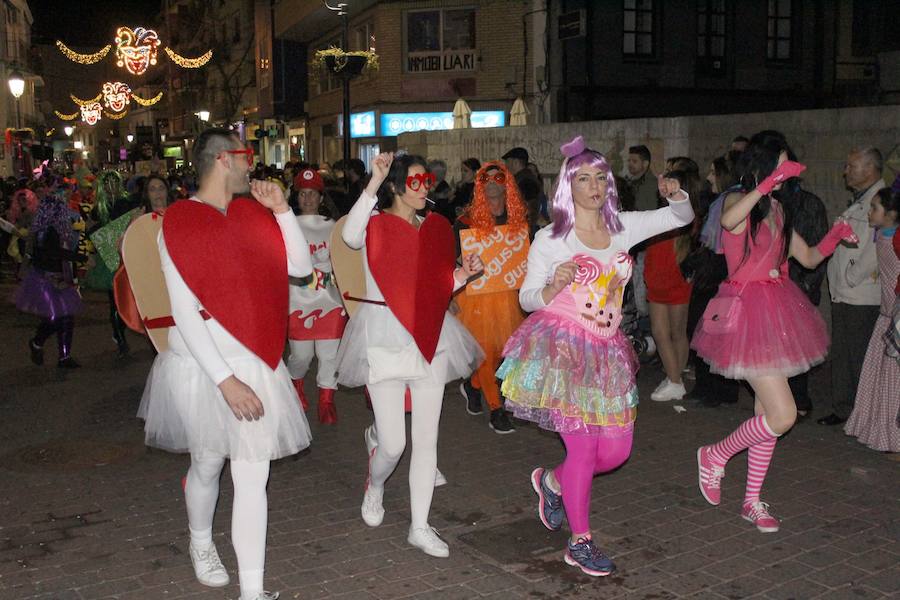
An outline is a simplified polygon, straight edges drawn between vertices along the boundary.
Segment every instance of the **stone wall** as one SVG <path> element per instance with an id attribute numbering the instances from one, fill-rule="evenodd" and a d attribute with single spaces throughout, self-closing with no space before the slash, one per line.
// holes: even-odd
<path id="1" fill-rule="evenodd" d="M 653 170 L 659 173 L 667 156 L 685 155 L 695 159 L 704 171 L 711 160 L 726 151 L 732 138 L 739 134 L 749 136 L 762 129 L 775 129 L 783 132 L 802 162 L 809 167 L 804 175 L 805 187 L 823 198 L 832 219 L 842 211 L 849 196 L 843 185 L 842 171 L 849 149 L 872 144 L 884 153 L 888 167 L 885 177 L 889 185 L 896 170 L 900 172 L 900 105 L 873 107 L 780 112 L 564 123 L 495 129 L 419 132 L 401 135 L 398 147 L 427 157 L 446 159 L 450 168 L 448 177 L 452 182 L 459 178 L 459 162 L 468 157 L 476 157 L 483 161 L 498 158 L 510 148 L 520 145 L 528 150 L 544 176 L 548 187 L 555 178 L 560 165 L 559 145 L 579 134 L 583 135 L 588 144 L 607 155 L 617 173 L 623 173 L 628 146 L 645 143 L 653 155 Z"/>

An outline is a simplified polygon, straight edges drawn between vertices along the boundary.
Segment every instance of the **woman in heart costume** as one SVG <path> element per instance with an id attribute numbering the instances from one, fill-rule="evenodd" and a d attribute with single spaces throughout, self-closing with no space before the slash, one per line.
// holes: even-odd
<path id="1" fill-rule="evenodd" d="M 737 453 L 748 450 L 748 472 L 741 516 L 765 533 L 778 531 L 781 523 L 768 512 L 768 505 L 760 500 L 760 492 L 779 436 L 793 427 L 798 411 L 787 378 L 805 372 L 825 359 L 829 340 L 824 322 L 808 298 L 788 276 L 788 257 L 793 257 L 805 268 L 813 269 L 832 253 L 842 240 L 853 241 L 852 228 L 846 222 L 838 222 L 815 247 L 809 247 L 792 228 L 791 204 L 781 204 L 769 194 L 804 171 L 805 167 L 788 159 L 790 150 L 783 135 L 772 130 L 755 134 L 736 167 L 741 187 L 725 196 L 721 217 L 721 241 L 728 268 L 728 276 L 707 308 L 693 336 L 692 346 L 714 373 L 748 382 L 755 392 L 755 416 L 745 421 L 726 438 L 697 450 L 698 481 L 701 494 L 711 505 L 719 505 L 725 465 Z"/>
<path id="2" fill-rule="evenodd" d="M 694 215 L 687 195 L 674 180 L 659 180 L 660 191 L 670 205 L 655 211 L 621 212 L 614 175 L 602 154 L 586 147 L 580 135 L 560 148 L 564 156 L 553 201 L 553 223 L 538 232 L 528 254 L 527 275 L 518 295 L 523 309 L 532 313 L 506 343 L 503 353 L 505 358 L 496 376 L 501 379 L 507 409 L 519 418 L 535 422 L 541 427 L 559 433 L 566 447 L 566 459 L 554 469 L 535 468 L 530 481 L 539 497 L 538 514 L 547 529 L 558 530 L 567 516 L 572 534 L 563 560 L 592 576 L 609 575 L 616 567 L 593 543 L 589 522 L 592 478 L 621 466 L 630 455 L 638 394 L 635 378 L 639 363 L 629 340 L 620 329 L 624 289 L 633 273 L 629 250 L 646 239 L 691 223 Z"/>
<path id="3" fill-rule="evenodd" d="M 476 256 L 464 256 L 463 267 L 456 268 L 455 244 L 451 226 L 445 218 L 433 213 L 423 220 L 415 214 L 425 206 L 427 193 L 434 181 L 423 158 L 406 154 L 395 159 L 391 154 L 381 154 L 373 162 L 371 180 L 347 216 L 341 237 L 349 247 L 363 250 L 367 297 L 347 326 L 339 351 L 338 382 L 348 386 L 367 386 L 377 426 L 377 445 L 372 448 L 361 514 L 368 526 L 380 526 L 384 515 L 382 501 L 385 483 L 401 458 L 406 445 L 404 399 L 408 387 L 411 393 L 412 449 L 409 474 L 411 521 L 408 542 L 432 556 L 449 557 L 449 549 L 427 522 L 436 474 L 438 428 L 445 383 L 469 375 L 485 357 L 475 340 L 447 310 L 451 294 L 482 268 Z"/>
<path id="4" fill-rule="evenodd" d="M 175 326 L 168 329 L 168 348 L 155 358 L 137 415 L 145 420 L 145 444 L 170 451 L 191 453 L 184 489 L 190 536 L 189 554 L 199 583 L 212 587 L 226 586 L 230 580 L 211 537 L 221 472 L 228 459 L 234 488 L 230 535 L 237 558 L 242 600 L 269 600 L 276 597 L 263 591 L 267 518 L 267 486 L 270 461 L 295 454 L 309 446 L 312 435 L 281 357 L 288 331 L 288 277 L 307 277 L 313 272 L 307 242 L 282 193 L 274 183 L 255 181 L 248 187 L 250 149 L 244 149 L 234 132 L 210 127 L 199 136 L 192 152 L 201 184 L 194 198 L 173 203 L 166 211 L 158 241 L 161 262 Z"/>
<path id="5" fill-rule="evenodd" d="M 336 424 L 337 416 L 333 398 L 337 387 L 337 354 L 341 337 L 347 321 L 347 316 L 333 277 L 330 253 L 328 246 L 335 223 L 333 219 L 320 214 L 325 184 L 317 171 L 307 168 L 300 171 L 294 179 L 293 188 L 297 193 L 300 212 L 297 220 L 308 243 L 314 271 L 309 280 L 292 280 L 290 288 L 290 311 L 288 335 L 290 350 L 287 366 L 304 410 L 309 407 L 303 387 L 303 380 L 314 356 L 317 360 L 316 382 L 318 387 L 318 420 L 324 424 Z"/>
<path id="6" fill-rule="evenodd" d="M 482 414 L 482 396 L 490 409 L 489 425 L 497 434 L 507 434 L 515 431 L 502 406 L 502 400 L 495 373 L 501 361 L 504 344 L 525 318 L 518 301 L 518 290 L 514 289 L 476 294 L 465 288 L 454 298 L 460 309 L 459 318 L 476 339 L 486 355 L 485 360 L 473 375 L 470 382 L 461 383 L 461 390 L 467 401 L 467 413 L 474 415 Z M 476 174 L 473 200 L 455 226 L 456 231 L 474 229 L 478 241 L 483 242 L 496 231 L 497 226 L 507 225 L 507 236 L 517 235 L 528 236 L 527 208 L 522 198 L 514 177 L 500 161 L 485 164 Z"/>

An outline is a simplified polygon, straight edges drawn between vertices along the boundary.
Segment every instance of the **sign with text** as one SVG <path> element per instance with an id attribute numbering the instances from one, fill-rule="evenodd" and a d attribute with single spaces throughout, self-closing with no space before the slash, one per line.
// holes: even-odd
<path id="1" fill-rule="evenodd" d="M 381 115 L 381 136 L 394 136 L 405 133 L 423 130 L 448 130 L 453 128 L 453 112 L 439 112 L 423 113 L 386 113 Z M 504 127 L 506 114 L 502 111 L 474 111 L 470 116 L 470 124 L 474 128 Z"/>
<path id="2" fill-rule="evenodd" d="M 416 73 L 459 71 L 475 71 L 476 55 L 474 50 L 450 50 L 452 51 L 421 53 L 410 53 L 407 57 L 407 72 Z"/>
<path id="3" fill-rule="evenodd" d="M 472 295 L 520 289 L 526 272 L 528 251 L 530 246 L 527 228 L 512 233 L 506 225 L 496 227 L 490 235 L 479 240 L 474 229 L 460 231 L 461 254 L 477 254 L 484 264 L 484 275 L 472 281 L 466 287 L 466 293 Z"/>

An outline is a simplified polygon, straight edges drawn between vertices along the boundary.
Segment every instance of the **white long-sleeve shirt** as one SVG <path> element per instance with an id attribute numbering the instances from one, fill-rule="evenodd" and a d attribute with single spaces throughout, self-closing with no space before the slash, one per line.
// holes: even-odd
<path id="1" fill-rule="evenodd" d="M 215 386 L 234 374 L 227 360 L 252 356 L 251 352 L 214 319 L 204 320 L 200 313 L 203 308 L 197 297 L 186 284 L 170 257 L 161 230 L 158 241 L 162 268 L 168 290 L 175 327 L 170 328 L 168 337 L 170 352 L 194 358 Z M 287 211 L 275 216 L 286 248 L 288 276 L 305 277 L 313 272 L 308 245 L 293 213 Z"/>
<path id="2" fill-rule="evenodd" d="M 366 293 L 367 299 L 375 301 L 384 301 L 384 297 L 373 277 L 369 268 L 368 259 L 365 249 L 366 231 L 370 218 L 374 215 L 373 211 L 377 202 L 377 198 L 369 195 L 364 190 L 348 214 L 342 232 L 342 238 L 349 247 L 356 249 L 363 249 L 364 255 L 364 269 L 366 281 Z M 454 278 L 454 292 L 465 285 Z"/>
<path id="3" fill-rule="evenodd" d="M 574 228 L 564 237 L 556 238 L 551 237 L 553 224 L 546 226 L 537 233 L 529 251 L 526 276 L 519 293 L 520 306 L 527 312 L 533 312 L 546 306 L 542 296 L 542 290 L 550 282 L 557 267 L 561 264 L 571 260 L 575 254 L 587 254 L 602 263 L 611 263 L 619 252 L 627 252 L 634 246 L 645 240 L 670 230 L 682 227 L 692 222 L 694 215 L 689 199 L 669 202 L 669 206 L 651 211 L 632 211 L 619 213 L 619 218 L 623 226 L 623 232 L 612 234 L 609 246 L 599 250 L 588 247 L 579 240 Z"/>

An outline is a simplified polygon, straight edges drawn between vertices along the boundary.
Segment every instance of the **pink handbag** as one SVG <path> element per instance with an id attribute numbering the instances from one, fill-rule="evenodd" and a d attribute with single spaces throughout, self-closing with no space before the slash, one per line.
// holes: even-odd
<path id="1" fill-rule="evenodd" d="M 709 303 L 703 315 L 703 330 L 708 333 L 713 334 L 724 334 L 734 332 L 742 315 L 743 309 L 741 295 L 746 285 L 745 283 L 740 292 L 736 296 L 724 297 L 714 297 Z"/>

